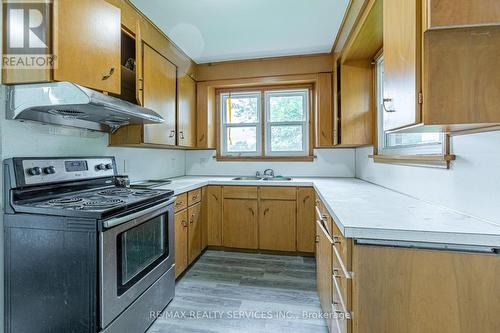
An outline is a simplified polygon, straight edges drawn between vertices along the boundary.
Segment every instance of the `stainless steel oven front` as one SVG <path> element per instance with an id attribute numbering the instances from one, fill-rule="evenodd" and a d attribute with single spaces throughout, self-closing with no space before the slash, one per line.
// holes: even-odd
<path id="1" fill-rule="evenodd" d="M 166 272 L 174 265 L 174 210 L 173 205 L 175 198 L 168 201 L 129 215 L 108 220 L 103 222 L 103 230 L 100 234 L 100 315 L 101 328 L 105 328 L 112 322 Z"/>

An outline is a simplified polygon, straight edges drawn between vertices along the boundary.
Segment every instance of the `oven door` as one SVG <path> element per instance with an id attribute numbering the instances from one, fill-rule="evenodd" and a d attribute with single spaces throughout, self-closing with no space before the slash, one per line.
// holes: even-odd
<path id="1" fill-rule="evenodd" d="M 166 272 L 174 265 L 174 214 L 173 205 L 175 198 L 171 200 L 129 215 L 104 221 L 103 230 L 100 234 L 100 313 L 101 328 L 105 328 Z"/>

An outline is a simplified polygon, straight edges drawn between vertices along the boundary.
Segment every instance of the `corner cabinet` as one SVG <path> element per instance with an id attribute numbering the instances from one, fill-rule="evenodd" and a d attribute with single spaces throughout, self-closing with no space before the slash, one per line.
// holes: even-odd
<path id="1" fill-rule="evenodd" d="M 465 0 L 458 7 L 455 1 L 443 0 L 420 0 L 407 2 L 396 0 L 384 0 L 384 104 L 386 129 L 401 132 L 454 132 L 466 130 L 473 130 L 500 125 L 500 34 L 500 10 L 498 1 L 484 0 L 479 1 Z"/>
<path id="2" fill-rule="evenodd" d="M 69 81 L 95 90 L 112 93 L 119 94 L 121 90 L 121 70 L 120 58 L 121 36 L 121 10 L 103 0 L 56 0 L 53 4 L 53 25 L 51 29 L 53 33 L 53 50 L 49 51 L 56 56 L 56 66 L 54 70 L 10 69 L 2 68 L 2 84 L 15 84 L 58 81 Z M 102 29 L 104 21 L 106 29 Z M 7 8 L 12 4 L 6 3 Z M 7 40 L 5 34 L 3 40 Z"/>

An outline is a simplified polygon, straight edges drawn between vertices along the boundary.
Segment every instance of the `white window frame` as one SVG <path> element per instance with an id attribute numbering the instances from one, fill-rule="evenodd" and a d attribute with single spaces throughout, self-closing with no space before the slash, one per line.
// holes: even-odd
<path id="1" fill-rule="evenodd" d="M 384 70 L 384 59 L 382 54 L 380 57 L 376 59 L 376 78 L 377 122 L 377 127 L 378 149 L 377 154 L 382 155 L 442 155 L 446 153 L 446 137 L 444 133 L 441 133 L 439 142 L 408 145 L 404 145 L 390 146 L 388 143 L 390 133 L 387 133 L 384 129 L 384 115 L 386 111 L 383 106 L 384 90 L 383 92 Z M 403 132 L 401 135 L 405 135 Z"/>
<path id="2" fill-rule="evenodd" d="M 262 95 L 260 91 L 248 91 L 246 92 L 222 93 L 220 95 L 220 104 L 221 124 L 220 128 L 221 150 L 221 154 L 224 156 L 248 157 L 259 156 L 262 154 L 262 121 L 261 116 L 262 112 L 261 108 L 262 104 Z M 257 97 L 257 123 L 242 123 L 236 124 L 227 122 L 227 104 L 225 101 L 230 97 Z M 238 152 L 228 151 L 227 138 L 227 130 L 230 128 L 245 128 L 249 127 L 256 127 L 256 152 L 248 152 L 244 151 Z"/>
<path id="3" fill-rule="evenodd" d="M 266 156 L 308 156 L 309 152 L 309 89 L 291 89 L 287 90 L 273 90 L 265 91 L 265 140 Z M 300 121 L 271 122 L 270 97 L 291 96 L 296 96 L 300 94 L 303 98 L 304 119 Z M 299 151 L 271 151 L 271 128 L 280 126 L 300 126 L 302 129 L 302 149 Z"/>

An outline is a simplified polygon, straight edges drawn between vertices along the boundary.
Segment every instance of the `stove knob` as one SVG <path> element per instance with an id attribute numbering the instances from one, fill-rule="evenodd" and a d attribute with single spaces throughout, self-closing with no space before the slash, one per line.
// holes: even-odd
<path id="1" fill-rule="evenodd" d="M 105 165 L 105 166 L 107 170 L 109 170 L 113 169 L 113 165 L 110 163 L 108 164 Z"/>
<path id="2" fill-rule="evenodd" d="M 55 174 L 56 172 L 56 170 L 54 166 L 51 166 L 43 168 L 43 171 L 44 173 L 49 175 L 50 174 Z"/>
<path id="3" fill-rule="evenodd" d="M 98 164 L 100 165 L 96 165 L 96 169 L 99 170 L 106 170 L 106 165 L 104 164 Z"/>
<path id="4" fill-rule="evenodd" d="M 33 176 L 40 175 L 41 175 L 42 171 L 43 170 L 39 167 L 34 167 L 29 169 L 28 170 L 28 174 Z"/>

